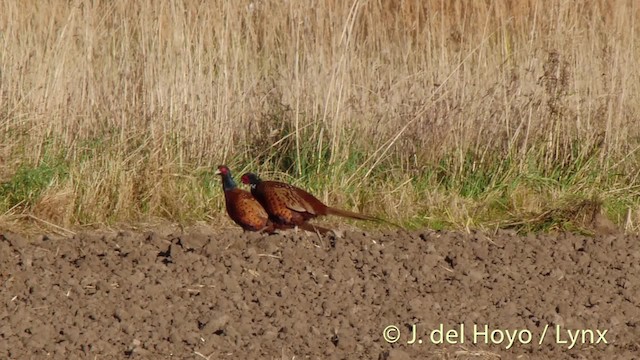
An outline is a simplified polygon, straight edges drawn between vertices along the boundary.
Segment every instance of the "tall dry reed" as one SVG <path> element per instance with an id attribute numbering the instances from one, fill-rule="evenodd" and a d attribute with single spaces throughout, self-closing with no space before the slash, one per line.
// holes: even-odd
<path id="1" fill-rule="evenodd" d="M 229 163 L 237 175 L 248 169 L 309 187 L 323 200 L 417 224 L 439 221 L 459 226 L 499 223 L 546 211 L 547 203 L 575 196 L 601 198 L 615 215 L 638 210 L 639 60 L 638 26 L 640 4 L 634 1 L 498 1 L 171 1 L 49 1 L 6 1 L 0 4 L 0 178 L 4 183 L 0 200 L 5 217 L 28 216 L 60 226 L 142 220 L 153 216 L 178 221 L 219 219 L 223 207 L 218 183 L 209 170 L 219 163 Z"/>

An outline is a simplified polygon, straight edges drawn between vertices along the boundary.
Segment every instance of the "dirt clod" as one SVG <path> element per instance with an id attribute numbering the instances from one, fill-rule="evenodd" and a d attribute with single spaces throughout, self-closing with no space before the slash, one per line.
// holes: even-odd
<path id="1" fill-rule="evenodd" d="M 110 234 L 81 233 L 71 238 L 42 235 L 30 238 L 14 234 L 0 234 L 0 358 L 120 358 L 124 357 L 173 358 L 248 358 L 406 359 L 423 358 L 447 359 L 540 358 L 630 358 L 639 350 L 637 340 L 640 336 L 640 238 L 610 234 L 594 238 L 569 234 L 526 236 L 503 233 L 487 235 L 446 232 L 386 233 L 346 233 L 333 247 L 331 234 L 319 241 L 316 235 L 289 233 L 262 237 L 237 231 L 220 234 L 200 230 L 179 234 L 129 231 Z M 387 329 L 399 337 L 394 340 L 382 334 Z M 570 337 L 579 334 L 573 346 Z M 512 333 L 516 340 L 509 346 Z"/>

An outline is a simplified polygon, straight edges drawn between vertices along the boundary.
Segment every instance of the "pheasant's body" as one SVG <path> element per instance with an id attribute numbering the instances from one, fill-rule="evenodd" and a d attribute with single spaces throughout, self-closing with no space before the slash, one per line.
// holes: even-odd
<path id="1" fill-rule="evenodd" d="M 333 215 L 356 219 L 365 220 L 378 221 L 379 219 L 366 215 L 330 207 L 324 204 L 310 193 L 289 184 L 275 181 L 262 181 L 255 174 L 249 173 L 242 176 L 242 182 L 251 184 L 251 193 L 262 205 L 269 215 L 273 222 L 278 224 L 299 226 L 318 216 Z"/>
<path id="2" fill-rule="evenodd" d="M 224 191 L 225 196 L 226 208 L 228 214 L 231 219 L 245 230 L 252 231 L 268 230 L 268 226 L 270 223 L 268 214 L 259 202 L 247 191 L 236 188 L 235 189 Z"/>
<path id="3" fill-rule="evenodd" d="M 252 188 L 251 192 L 256 199 L 264 206 L 266 211 L 271 215 L 273 220 L 283 224 L 290 224 L 299 225 L 319 215 L 325 215 L 325 208 L 327 207 L 314 197 L 303 190 L 294 187 L 288 184 L 271 181 L 262 181 Z"/>
<path id="4" fill-rule="evenodd" d="M 247 191 L 237 188 L 235 183 L 229 170 L 226 166 L 219 166 L 217 174 L 221 175 L 227 213 L 232 220 L 246 231 L 264 231 L 270 233 L 274 233 L 274 225 L 270 220 L 268 214 L 259 202 L 254 198 L 252 194 Z"/>

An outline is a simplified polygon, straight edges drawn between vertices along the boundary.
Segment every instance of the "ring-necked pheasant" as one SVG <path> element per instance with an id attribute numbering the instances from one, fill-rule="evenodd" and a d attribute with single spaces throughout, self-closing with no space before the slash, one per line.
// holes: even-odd
<path id="1" fill-rule="evenodd" d="M 250 192 L 238 188 L 228 167 L 224 165 L 219 165 L 216 174 L 221 176 L 222 185 L 225 197 L 225 204 L 227 213 L 232 220 L 246 231 L 258 231 L 274 234 L 276 229 L 290 229 L 296 225 L 273 223 L 268 214 L 263 207 L 254 197 Z M 316 225 L 306 224 L 302 224 L 299 228 L 312 232 L 319 232 L 323 234 L 331 230 Z"/>
<path id="2" fill-rule="evenodd" d="M 255 173 L 246 173 L 241 176 L 242 183 L 250 185 L 252 195 L 259 201 L 270 216 L 273 223 L 300 226 L 309 220 L 318 216 L 333 215 L 355 219 L 389 223 L 395 226 L 402 227 L 379 218 L 328 206 L 306 191 L 286 183 L 275 181 L 262 181 Z"/>
<path id="3" fill-rule="evenodd" d="M 273 233 L 275 229 L 274 225 L 269 218 L 268 214 L 263 207 L 254 197 L 250 192 L 238 188 L 228 167 L 221 164 L 215 174 L 220 175 L 224 193 L 227 213 L 232 220 L 246 231 L 263 231 L 269 233 Z"/>

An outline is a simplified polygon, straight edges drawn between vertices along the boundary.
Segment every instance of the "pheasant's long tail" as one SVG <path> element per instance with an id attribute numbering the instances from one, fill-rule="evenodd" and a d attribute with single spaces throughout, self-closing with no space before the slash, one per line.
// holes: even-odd
<path id="1" fill-rule="evenodd" d="M 380 221 L 382 220 L 371 216 L 345 210 L 329 207 L 327 207 L 326 210 L 327 215 L 332 215 L 350 218 L 362 220 L 373 221 Z"/>
<path id="2" fill-rule="evenodd" d="M 406 231 L 406 229 L 400 225 L 384 219 L 367 215 L 349 211 L 330 207 L 327 207 L 326 211 L 327 215 L 333 215 L 350 218 L 362 220 L 372 221 L 386 223 L 393 226 Z"/>

